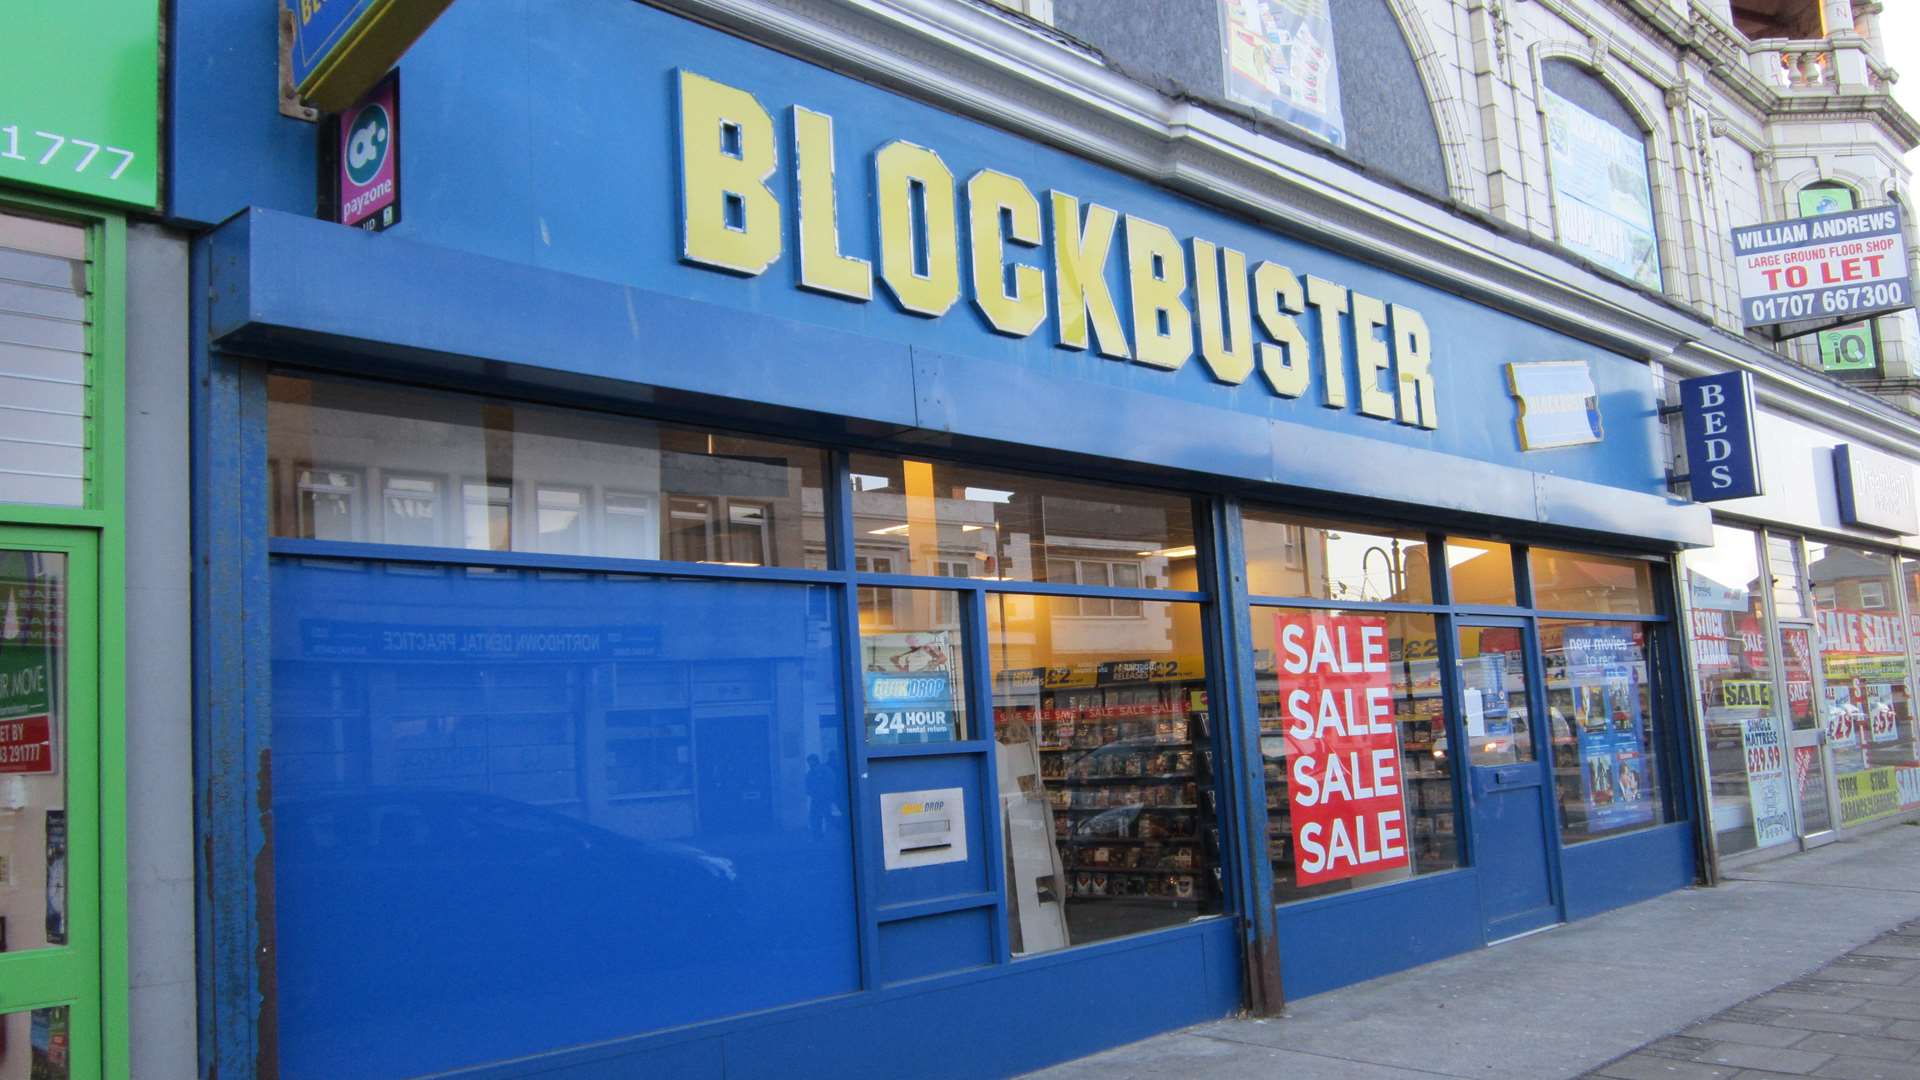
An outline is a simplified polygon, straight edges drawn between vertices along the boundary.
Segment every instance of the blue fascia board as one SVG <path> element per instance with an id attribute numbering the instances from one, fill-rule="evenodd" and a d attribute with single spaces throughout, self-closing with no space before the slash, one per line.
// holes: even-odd
<path id="1" fill-rule="evenodd" d="M 211 235 L 210 338 L 223 349 L 360 369 L 370 358 L 478 379 L 511 378 L 523 385 L 629 387 L 627 397 L 646 401 L 699 400 L 766 417 L 788 412 L 841 418 L 877 435 L 978 440 L 1251 482 L 1676 545 L 1711 544 L 1710 511 L 1670 498 L 1207 405 L 1121 386 L 1053 376 L 989 355 L 961 355 L 531 265 L 352 229 L 280 211 L 253 209 L 233 217 Z"/>

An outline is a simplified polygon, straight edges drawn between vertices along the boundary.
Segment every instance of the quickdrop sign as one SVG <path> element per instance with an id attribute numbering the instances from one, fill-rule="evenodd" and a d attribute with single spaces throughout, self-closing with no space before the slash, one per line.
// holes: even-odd
<path id="1" fill-rule="evenodd" d="M 1379 616 L 1348 616 L 1319 613 L 1277 615 L 1276 636 L 1288 772 L 1289 813 L 1293 834 L 1297 883 L 1303 886 L 1407 866 L 1408 856 L 1386 618 Z"/>
<path id="2" fill-rule="evenodd" d="M 1763 493 L 1755 433 L 1755 406 L 1750 374 L 1738 371 L 1682 380 L 1680 384 L 1684 438 L 1693 501 L 1710 502 L 1755 496 Z"/>

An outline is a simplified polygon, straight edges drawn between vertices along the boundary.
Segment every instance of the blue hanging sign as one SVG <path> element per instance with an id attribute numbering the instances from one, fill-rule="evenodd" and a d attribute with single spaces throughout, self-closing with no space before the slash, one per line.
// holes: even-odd
<path id="1" fill-rule="evenodd" d="M 450 4 L 449 0 L 281 0 L 292 20 L 291 81 L 303 101 L 326 112 L 339 112 L 359 100 L 373 87 Z"/>
<path id="2" fill-rule="evenodd" d="M 1710 502 L 1755 496 L 1763 493 L 1755 425 L 1755 403 L 1750 375 L 1742 370 L 1683 380 L 1678 384 L 1681 392 L 1684 441 L 1693 501 Z"/>

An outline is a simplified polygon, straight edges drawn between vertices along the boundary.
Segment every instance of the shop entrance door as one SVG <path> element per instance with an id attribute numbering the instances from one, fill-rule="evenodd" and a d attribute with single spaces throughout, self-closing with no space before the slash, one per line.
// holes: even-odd
<path id="1" fill-rule="evenodd" d="M 1781 622 L 1781 669 L 1789 722 L 1789 772 L 1803 847 L 1815 847 L 1838 838 L 1832 822 L 1824 728 L 1821 719 L 1821 690 L 1816 673 L 1811 623 Z"/>
<path id="2" fill-rule="evenodd" d="M 97 577 L 93 533 L 73 530 L 0 527 L 0 976 L 0 1077 L 98 1078 L 101 1074 L 101 934 L 98 839 L 101 795 L 99 787 Z"/>
<path id="3" fill-rule="evenodd" d="M 1495 941 L 1557 923 L 1561 915 L 1554 860 L 1556 847 L 1545 759 L 1540 751 L 1535 722 L 1538 681 L 1531 665 L 1530 627 L 1524 620 L 1481 620 L 1457 625 L 1455 658 L 1462 698 L 1459 711 L 1468 750 L 1470 819 L 1469 858 L 1477 871 L 1486 939 Z"/>

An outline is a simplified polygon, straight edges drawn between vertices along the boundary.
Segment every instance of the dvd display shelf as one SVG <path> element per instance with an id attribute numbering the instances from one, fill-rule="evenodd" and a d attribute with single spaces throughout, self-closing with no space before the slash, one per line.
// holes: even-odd
<path id="1" fill-rule="evenodd" d="M 1125 919 L 1120 909 L 1134 903 L 1160 909 L 1170 905 L 1197 913 L 1216 910 L 1222 889 L 1218 869 L 1219 840 L 1210 723 L 1198 685 L 1162 684 L 1053 689 L 1042 693 L 1039 707 L 1010 710 L 1033 732 L 1073 921 Z"/>

